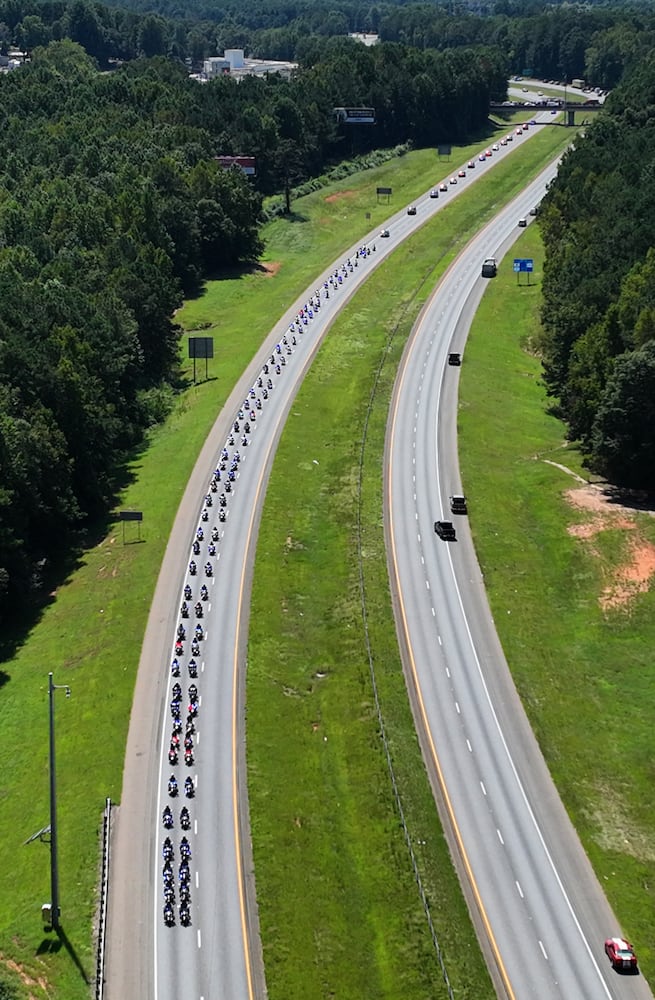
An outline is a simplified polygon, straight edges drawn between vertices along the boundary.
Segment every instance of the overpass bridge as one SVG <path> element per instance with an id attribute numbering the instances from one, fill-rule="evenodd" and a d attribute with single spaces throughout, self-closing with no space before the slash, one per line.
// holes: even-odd
<path id="1" fill-rule="evenodd" d="M 502 102 L 490 102 L 490 110 L 524 110 L 529 112 L 542 111 L 548 109 L 566 113 L 565 126 L 575 126 L 575 112 L 596 113 L 602 110 L 603 105 L 600 101 L 593 99 L 586 101 L 567 101 L 560 99 L 553 98 L 547 100 L 543 99 L 535 102 L 510 101 Z"/>

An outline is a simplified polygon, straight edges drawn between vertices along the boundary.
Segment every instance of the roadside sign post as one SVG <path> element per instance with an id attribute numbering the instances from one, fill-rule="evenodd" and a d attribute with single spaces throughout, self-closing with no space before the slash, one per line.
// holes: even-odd
<path id="1" fill-rule="evenodd" d="M 189 358 L 193 358 L 193 376 L 194 384 L 196 381 L 196 358 L 205 358 L 205 382 L 208 378 L 208 371 L 207 360 L 214 357 L 214 341 L 213 337 L 190 337 L 188 342 L 189 346 Z"/>
<path id="2" fill-rule="evenodd" d="M 123 540 L 123 545 L 125 545 L 125 522 L 137 522 L 138 528 L 138 541 L 141 542 L 140 533 L 140 528 L 143 517 L 143 512 L 134 510 L 124 510 L 119 512 L 118 513 L 118 519 L 122 522 Z"/>
<path id="3" fill-rule="evenodd" d="M 527 284 L 530 285 L 530 275 L 534 269 L 534 260 L 529 258 L 515 258 L 513 262 L 513 269 L 517 276 L 517 285 L 520 285 L 520 273 L 527 273 Z"/>

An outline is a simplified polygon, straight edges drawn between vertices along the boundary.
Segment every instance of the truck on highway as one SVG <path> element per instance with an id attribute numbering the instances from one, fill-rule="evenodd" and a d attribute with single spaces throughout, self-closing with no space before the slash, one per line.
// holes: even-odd
<path id="1" fill-rule="evenodd" d="M 572 80 L 571 85 L 573 88 L 580 89 L 584 89 L 585 83 L 584 79 L 577 78 Z"/>
<path id="2" fill-rule="evenodd" d="M 495 258 L 488 258 L 483 261 L 481 273 L 482 277 L 495 277 L 497 274 L 497 262 Z"/>

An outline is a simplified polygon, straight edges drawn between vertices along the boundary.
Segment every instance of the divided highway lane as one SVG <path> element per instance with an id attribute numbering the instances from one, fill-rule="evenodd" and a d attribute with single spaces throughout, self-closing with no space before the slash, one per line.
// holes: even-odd
<path id="1" fill-rule="evenodd" d="M 243 689 L 250 579 L 259 513 L 274 449 L 297 388 L 331 320 L 373 268 L 421 224 L 513 150 L 508 145 L 438 199 L 419 198 L 417 216 L 406 216 L 406 206 L 387 222 L 390 238 L 369 234 L 368 243 L 377 249 L 342 272 L 341 281 L 327 299 L 323 285 L 337 269 L 333 264 L 319 279 L 321 307 L 293 345 L 279 376 L 271 369 L 274 388 L 266 401 L 257 386 L 262 410 L 257 410 L 245 448 L 236 434 L 234 446 L 227 443 L 232 422 L 275 348 L 315 289 L 308 290 L 279 322 L 233 392 L 203 448 L 178 511 L 153 600 L 141 657 L 127 745 L 123 792 L 114 827 L 108 918 L 107 1000 L 139 997 L 172 1000 L 225 996 L 233 1000 L 248 1000 L 265 992 L 259 949 L 254 879 L 251 868 L 245 774 Z M 224 524 L 217 522 L 216 492 L 205 529 L 218 525 L 221 534 L 211 579 L 203 578 L 208 536 L 203 539 L 196 578 L 185 573 L 210 480 L 224 446 L 228 447 L 230 465 L 238 448 L 241 457 Z M 191 607 L 197 600 L 202 581 L 210 590 L 201 622 L 206 633 L 200 644 L 197 679 L 188 677 L 189 641 L 196 622 L 191 612 L 179 679 L 171 676 L 170 666 L 185 581 L 192 587 Z M 198 686 L 199 708 L 193 735 L 194 764 L 169 766 L 167 756 L 173 723 L 170 707 L 173 682 L 182 687 L 180 714 L 184 738 L 190 681 Z M 190 811 L 190 926 L 182 927 L 179 920 L 179 812 L 184 801 Z M 163 840 L 168 835 L 174 844 L 175 927 L 166 927 L 163 918 Z M 169 799 L 166 780 L 174 772 L 179 784 L 191 774 L 197 789 L 193 799 Z M 161 819 L 165 804 L 172 805 L 174 831 L 164 831 Z M 514 150 L 529 138 L 532 131 L 513 144 Z M 356 246 L 340 260 L 355 259 Z"/>
<path id="2" fill-rule="evenodd" d="M 594 1000 L 598 998 L 651 997 L 643 977 L 620 977 L 611 970 L 603 952 L 603 940 L 619 929 L 555 791 L 522 709 L 496 637 L 465 518 L 450 515 L 447 495 L 461 491 L 456 454 L 457 370 L 446 366 L 449 349 L 460 349 L 485 285 L 479 271 L 482 258 L 504 254 L 518 234 L 517 219 L 541 198 L 556 169 L 554 164 L 477 236 L 445 276 L 423 314 L 406 353 L 393 404 L 388 439 L 387 507 L 389 516 L 390 570 L 397 601 L 397 622 L 422 745 L 468 893 L 469 900 L 500 995 L 523 1000 Z M 446 544 L 433 533 L 435 519 L 455 520 L 459 541 Z"/>

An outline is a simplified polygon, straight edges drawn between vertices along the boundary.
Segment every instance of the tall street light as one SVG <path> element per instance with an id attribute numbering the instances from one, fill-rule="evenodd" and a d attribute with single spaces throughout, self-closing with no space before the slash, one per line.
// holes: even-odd
<path id="1" fill-rule="evenodd" d="M 49 761 L 50 783 L 50 820 L 51 874 L 51 925 L 53 930 L 59 930 L 59 917 L 60 913 L 59 904 L 58 853 L 56 799 L 55 743 L 54 716 L 54 692 L 59 689 L 65 690 L 67 699 L 71 696 L 71 688 L 67 685 L 56 685 L 53 681 L 53 673 L 49 672 Z"/>

